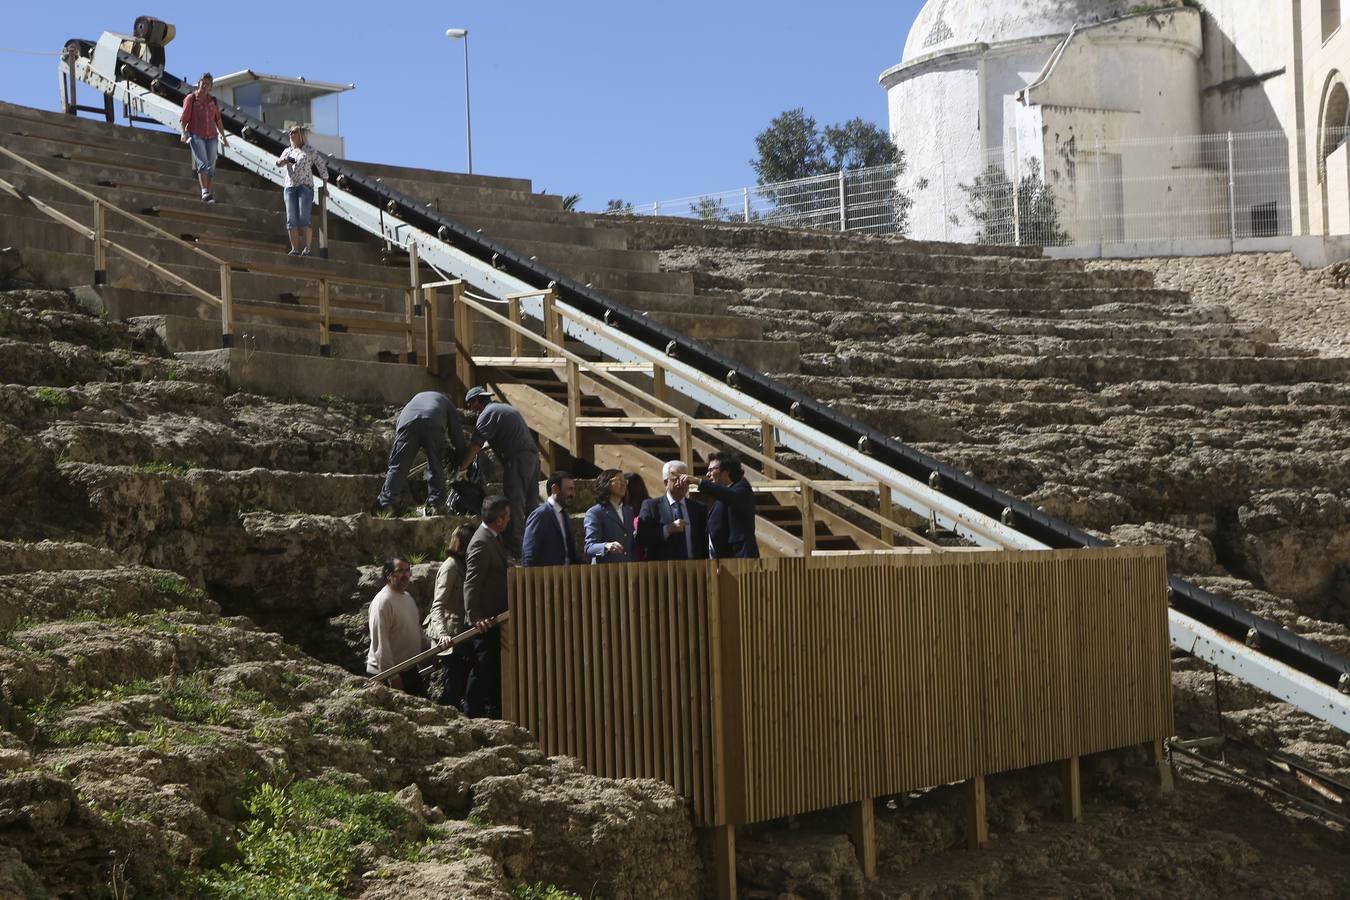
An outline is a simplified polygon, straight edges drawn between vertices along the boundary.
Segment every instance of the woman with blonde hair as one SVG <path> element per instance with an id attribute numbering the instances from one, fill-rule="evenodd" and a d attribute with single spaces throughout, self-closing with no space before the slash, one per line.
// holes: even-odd
<path id="1" fill-rule="evenodd" d="M 283 193 L 286 212 L 286 222 L 291 248 L 290 255 L 310 256 L 312 206 L 314 198 L 314 175 L 316 168 L 322 180 L 328 179 L 328 172 L 322 157 L 316 149 L 307 142 L 307 132 L 304 126 L 294 125 L 289 130 L 290 146 L 280 154 L 275 163 L 277 167 L 286 167 Z"/>
<path id="2" fill-rule="evenodd" d="M 463 592 L 466 569 L 465 557 L 469 543 L 475 531 L 474 525 L 463 524 L 453 530 L 447 550 L 447 557 L 438 570 L 432 607 L 423 623 L 427 636 L 432 642 L 457 636 L 466 626 Z M 469 642 L 465 642 L 451 652 L 437 657 L 442 671 L 441 693 L 437 700 L 440 704 L 462 708 L 470 665 Z"/>

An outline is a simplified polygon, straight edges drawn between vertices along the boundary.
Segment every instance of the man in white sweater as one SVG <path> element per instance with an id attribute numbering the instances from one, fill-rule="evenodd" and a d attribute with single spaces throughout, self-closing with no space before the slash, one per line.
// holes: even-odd
<path id="1" fill-rule="evenodd" d="M 421 625 L 422 618 L 414 598 L 407 592 L 411 579 L 411 564 L 405 559 L 398 556 L 385 560 L 383 568 L 386 584 L 371 602 L 369 613 L 370 647 L 366 663 L 367 672 L 373 676 L 429 648 L 431 644 L 424 634 Z M 425 696 L 425 685 L 415 666 L 389 679 L 389 685 L 418 696 Z"/>

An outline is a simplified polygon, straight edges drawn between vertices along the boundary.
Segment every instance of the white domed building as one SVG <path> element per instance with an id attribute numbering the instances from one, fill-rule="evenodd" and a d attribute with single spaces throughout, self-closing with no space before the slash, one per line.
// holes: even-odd
<path id="1" fill-rule="evenodd" d="M 1203 10 L 1176 0 L 928 0 L 911 29 L 901 62 L 880 76 L 888 95 L 890 128 L 909 165 L 901 187 L 912 199 L 910 235 L 920 239 L 973 240 L 981 224 L 970 216 L 966 190 L 993 163 L 1015 180 L 1038 167 L 1053 194 L 1061 225 L 1074 243 L 1116 243 L 1148 240 L 1350 232 L 1350 178 L 1341 144 L 1350 104 L 1343 104 L 1339 61 L 1350 63 L 1350 29 L 1341 29 L 1340 0 L 1206 0 Z M 1226 133 L 1237 133 L 1235 155 L 1249 154 L 1253 162 L 1237 159 L 1230 189 Z M 1262 139 L 1241 137 L 1253 132 L 1271 132 Z"/>

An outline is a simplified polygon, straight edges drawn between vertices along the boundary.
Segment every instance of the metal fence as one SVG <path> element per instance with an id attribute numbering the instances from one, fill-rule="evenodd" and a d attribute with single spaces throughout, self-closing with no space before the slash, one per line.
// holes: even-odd
<path id="1" fill-rule="evenodd" d="M 797 180 L 618 208 L 607 212 L 681 217 L 880 234 L 899 234 L 922 240 L 1048 246 L 1170 240 L 1239 239 L 1290 235 L 1301 211 L 1291 207 L 1290 135 L 1275 131 L 1087 142 L 1072 139 L 1029 152 L 1004 146 L 943 160 L 928 169 L 902 164 L 846 171 Z"/>

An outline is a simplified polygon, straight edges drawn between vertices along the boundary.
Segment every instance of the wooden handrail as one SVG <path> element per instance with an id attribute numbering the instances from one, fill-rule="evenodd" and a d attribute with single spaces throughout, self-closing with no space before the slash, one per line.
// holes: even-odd
<path id="1" fill-rule="evenodd" d="M 224 265 L 226 261 L 165 230 L 158 227 L 138 216 L 109 203 L 92 192 L 80 187 L 1 145 L 0 153 L 59 185 L 91 201 L 100 207 L 141 226 L 160 237 L 165 238 L 207 260 L 215 266 Z"/>
<path id="2" fill-rule="evenodd" d="M 425 661 L 440 655 L 480 634 L 477 629 L 471 628 L 455 636 L 447 644 L 439 644 L 406 659 L 375 675 L 367 677 L 365 684 L 371 685 L 385 680 Z M 499 627 L 511 618 L 508 610 L 490 619 L 493 627 Z"/>
<path id="3" fill-rule="evenodd" d="M 898 533 L 919 544 L 934 549 L 942 549 L 939 545 L 913 531 L 898 524 L 890 517 L 863 507 L 831 490 L 815 490 L 818 495 L 828 498 L 865 517 L 882 528 L 883 534 Z M 763 467 L 769 467 L 802 481 L 804 485 L 814 488 L 816 484 L 813 480 L 797 473 L 780 463 L 775 456 L 769 456 L 723 434 L 716 433 L 718 440 L 737 451 L 742 457 L 755 460 Z M 648 347 L 637 345 L 620 335 L 612 339 L 645 356 L 654 368 L 654 373 L 661 373 L 661 378 L 656 380 L 664 389 L 667 378 L 668 362 Z M 752 415 L 752 411 L 733 394 L 716 384 L 704 385 L 720 397 Z M 556 315 L 586 326 L 584 314 L 565 308 L 556 309 Z M 704 433 L 713 433 L 709 425 L 698 425 Z"/>
<path id="4" fill-rule="evenodd" d="M 642 403 L 658 408 L 679 421 L 681 428 L 681 452 L 689 460 L 687 431 L 696 429 L 725 446 L 734 449 L 745 458 L 772 465 L 775 471 L 803 485 L 802 500 L 803 524 L 807 525 L 816 496 L 825 497 L 895 533 L 901 534 L 913 542 L 934 550 L 943 549 L 940 545 L 859 504 L 837 492 L 744 444 L 710 425 L 700 422 L 666 401 L 647 395 L 637 395 L 640 389 L 605 370 L 593 370 L 591 376 L 606 382 L 623 394 L 634 397 Z M 511 331 L 518 331 L 551 354 L 569 362 L 569 369 L 586 365 L 586 361 L 557 344 L 502 316 L 465 295 L 458 300 L 465 308 L 474 310 Z M 815 542 L 806 536 L 804 527 L 803 545 L 810 548 Z M 570 312 L 555 307 L 557 313 L 577 320 Z M 657 371 L 664 371 L 664 366 L 657 361 Z M 469 346 L 463 346 L 459 352 L 468 352 Z"/>

